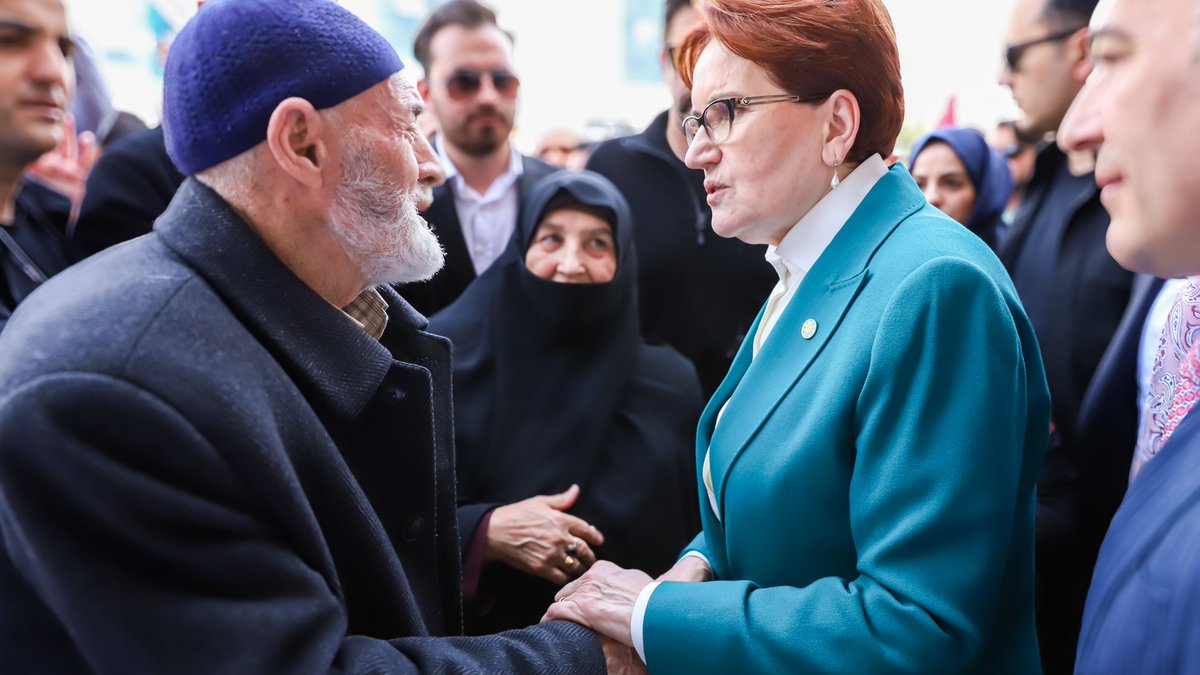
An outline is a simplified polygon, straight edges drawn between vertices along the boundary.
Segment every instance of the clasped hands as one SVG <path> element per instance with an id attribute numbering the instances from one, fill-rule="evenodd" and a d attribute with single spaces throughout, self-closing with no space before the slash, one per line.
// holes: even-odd
<path id="1" fill-rule="evenodd" d="M 542 621 L 563 620 L 575 622 L 590 628 L 599 634 L 610 673 L 630 673 L 645 672 L 645 666 L 634 650 L 630 628 L 634 607 L 639 594 L 653 579 L 640 570 L 627 570 L 606 561 L 598 561 L 580 578 L 564 586 L 556 596 L 556 601 L 545 614 Z M 682 558 L 668 571 L 659 577 L 658 581 L 681 582 L 701 582 L 711 579 L 711 571 L 708 565 L 699 557 L 687 556 Z"/>

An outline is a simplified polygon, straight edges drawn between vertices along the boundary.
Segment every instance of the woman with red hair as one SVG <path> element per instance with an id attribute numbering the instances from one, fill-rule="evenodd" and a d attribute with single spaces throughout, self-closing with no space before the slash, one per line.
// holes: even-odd
<path id="1" fill-rule="evenodd" d="M 708 29 L 685 42 L 680 61 L 696 112 L 685 121 L 688 166 L 703 170 L 716 234 L 768 246 L 767 258 L 781 277 L 698 425 L 697 458 L 703 530 L 657 583 L 644 573 L 601 563 L 562 591 L 547 617 L 579 621 L 607 636 L 609 653 L 628 644 L 626 665 L 647 664 L 652 673 L 1040 673 L 1033 607 L 1034 483 L 1048 439 L 1050 400 L 1034 333 L 1004 268 L 980 239 L 928 204 L 906 169 L 886 166 L 904 115 L 895 32 L 881 0 L 708 0 Z"/>

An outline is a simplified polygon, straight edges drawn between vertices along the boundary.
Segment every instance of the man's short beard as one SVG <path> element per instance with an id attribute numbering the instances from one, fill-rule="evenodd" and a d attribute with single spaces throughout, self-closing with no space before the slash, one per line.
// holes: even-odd
<path id="1" fill-rule="evenodd" d="M 392 283 L 406 283 L 430 279 L 444 264 L 444 253 L 437 238 L 416 209 L 421 187 L 405 192 L 390 179 L 375 160 L 375 153 L 363 143 L 349 142 L 342 164 L 342 183 L 337 187 L 331 210 L 331 228 L 343 250 L 364 276 L 369 286 Z"/>
<path id="2" fill-rule="evenodd" d="M 490 155 L 500 149 L 507 140 L 512 128 L 511 121 L 500 111 L 493 107 L 489 106 L 471 112 L 464 120 L 462 124 L 454 128 L 444 127 L 442 132 L 446 139 L 470 157 L 484 157 Z M 493 114 L 501 121 L 496 125 L 488 129 L 480 128 L 473 134 L 470 130 L 472 120 L 484 114 Z"/>

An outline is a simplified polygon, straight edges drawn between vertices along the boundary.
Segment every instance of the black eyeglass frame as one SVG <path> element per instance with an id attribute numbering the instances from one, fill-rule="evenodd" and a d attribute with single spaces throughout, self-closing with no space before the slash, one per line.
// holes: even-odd
<path id="1" fill-rule="evenodd" d="M 736 110 L 756 105 L 791 102 L 808 104 L 820 102 L 829 98 L 829 94 L 817 96 L 802 97 L 797 95 L 778 94 L 774 95 L 732 97 L 717 99 L 709 102 L 700 114 L 686 117 L 682 122 L 684 137 L 689 147 L 701 129 L 705 129 L 713 143 L 718 145 L 728 139 L 728 135 L 732 133 Z M 719 139 L 714 136 L 712 129 L 707 120 L 709 112 L 713 107 L 718 105 L 723 106 L 726 110 L 728 118 L 728 131 Z"/>
<path id="2" fill-rule="evenodd" d="M 445 85 L 450 96 L 456 100 L 464 100 L 477 94 L 481 90 L 484 76 L 489 78 L 494 89 L 503 96 L 510 98 L 515 97 L 520 85 L 520 78 L 514 73 L 506 69 L 491 70 L 459 69 L 451 73 L 445 80 Z M 453 84 L 457 80 L 462 81 L 460 85 Z M 506 91 L 510 86 L 506 81 L 511 83 L 511 91 Z M 456 94 L 456 88 L 462 93 Z"/>
<path id="3" fill-rule="evenodd" d="M 1078 26 L 1073 28 L 1053 33 L 1043 37 L 1015 44 L 1005 45 L 1003 54 L 1006 65 L 1011 72 L 1017 72 L 1023 55 L 1030 47 L 1053 42 L 1060 42 L 1067 39 L 1088 26 Z"/>

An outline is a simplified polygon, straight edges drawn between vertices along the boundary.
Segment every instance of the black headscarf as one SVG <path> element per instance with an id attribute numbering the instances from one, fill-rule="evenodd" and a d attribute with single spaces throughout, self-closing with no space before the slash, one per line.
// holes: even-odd
<path id="1" fill-rule="evenodd" d="M 433 318 L 430 329 L 454 342 L 455 429 L 460 503 L 508 503 L 534 496 L 557 493 L 578 482 L 581 496 L 571 511 L 604 531 L 606 539 L 597 556 L 657 574 L 670 566 L 681 547 L 695 534 L 694 428 L 701 406 L 698 382 L 692 365 L 671 349 L 640 343 L 636 291 L 636 260 L 628 205 L 609 180 L 590 172 L 560 172 L 543 179 L 533 189 L 525 214 L 502 256 L 470 286 L 458 300 Z M 565 284 L 541 279 L 526 269 L 525 256 L 539 223 L 550 211 L 574 205 L 608 216 L 616 245 L 617 269 L 611 282 L 596 284 Z M 479 631 L 525 625 L 540 618 L 556 590 L 548 583 L 520 574 L 523 579 L 505 579 L 496 601 L 496 617 Z"/>

